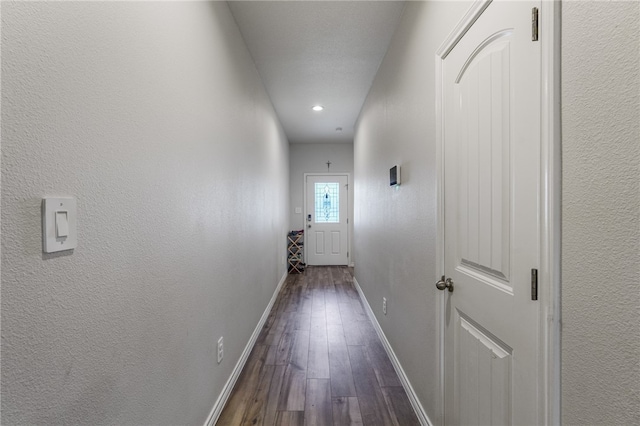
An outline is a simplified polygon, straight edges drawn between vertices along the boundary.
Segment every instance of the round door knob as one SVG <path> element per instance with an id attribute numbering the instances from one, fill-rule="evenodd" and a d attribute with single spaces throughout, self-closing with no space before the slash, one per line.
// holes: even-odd
<path id="1" fill-rule="evenodd" d="M 453 292 L 454 289 L 453 282 L 450 277 L 445 279 L 445 276 L 442 276 L 440 280 L 436 283 L 436 288 L 439 290 L 444 290 L 448 288 L 449 292 Z"/>

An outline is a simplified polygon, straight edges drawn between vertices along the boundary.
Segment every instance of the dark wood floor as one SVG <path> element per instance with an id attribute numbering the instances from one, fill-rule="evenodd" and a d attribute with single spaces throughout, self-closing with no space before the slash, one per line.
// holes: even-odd
<path id="1" fill-rule="evenodd" d="M 419 425 L 418 419 L 375 331 L 364 310 L 353 283 L 351 271 L 346 267 L 308 267 L 304 274 L 289 275 L 279 295 L 241 375 L 216 425 L 315 425 L 319 426 L 344 425 L 391 425 L 404 426 Z"/>

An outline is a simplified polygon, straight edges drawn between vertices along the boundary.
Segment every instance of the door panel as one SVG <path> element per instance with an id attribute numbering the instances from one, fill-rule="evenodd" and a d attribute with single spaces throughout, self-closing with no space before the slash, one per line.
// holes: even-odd
<path id="1" fill-rule="evenodd" d="M 331 234 L 331 252 L 333 255 L 337 255 L 340 253 L 341 247 L 341 232 L 336 231 L 332 231 Z"/>
<path id="2" fill-rule="evenodd" d="M 456 322 L 458 329 L 456 335 L 457 340 L 456 345 L 459 349 L 456 355 L 459 375 L 456 384 L 459 390 L 457 396 L 460 400 L 456 402 L 460 410 L 460 424 L 467 425 L 510 425 L 512 349 L 503 343 L 489 332 L 475 325 L 458 312 Z"/>
<path id="3" fill-rule="evenodd" d="M 510 163 L 509 152 L 510 140 L 509 93 L 510 83 L 509 79 L 510 71 L 509 50 L 511 42 L 512 31 L 503 31 L 479 47 L 456 80 L 454 91 L 459 107 L 455 108 L 456 122 L 461 124 L 457 138 L 459 149 L 459 183 L 458 187 L 459 213 L 457 226 L 460 261 L 466 267 L 508 282 L 510 261 L 509 233 L 511 221 L 509 215 Z"/>
<path id="4" fill-rule="evenodd" d="M 325 254 L 325 245 L 324 238 L 325 232 L 321 232 L 315 231 L 313 233 L 315 237 L 315 251 L 314 255 L 319 256 L 321 256 Z"/>
<path id="5" fill-rule="evenodd" d="M 348 225 L 347 221 L 348 201 L 347 195 L 348 187 L 348 175 L 328 175 L 307 175 L 305 184 L 306 192 L 306 200 L 305 205 L 307 221 L 307 239 L 306 244 L 309 248 L 306 253 L 307 263 L 311 265 L 348 265 L 347 245 L 348 237 Z"/>
<path id="6" fill-rule="evenodd" d="M 508 424 L 538 424 L 539 305 L 531 300 L 530 285 L 531 268 L 538 268 L 539 238 L 539 180 L 540 132 L 539 128 L 540 70 L 539 44 L 531 41 L 531 7 L 540 7 L 540 3 L 492 1 L 443 60 L 444 203 L 445 219 L 445 275 L 453 280 L 454 292 L 446 292 L 445 331 L 445 424 L 503 425 Z"/>

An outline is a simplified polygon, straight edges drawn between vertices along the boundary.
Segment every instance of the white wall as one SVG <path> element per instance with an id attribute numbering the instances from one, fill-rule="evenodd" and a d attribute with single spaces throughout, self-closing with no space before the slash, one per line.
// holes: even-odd
<path id="1" fill-rule="evenodd" d="M 562 421 L 567 425 L 604 424 L 639 424 L 640 417 L 640 104 L 640 2 L 563 2 L 562 20 L 563 245 L 562 254 Z"/>
<path id="2" fill-rule="evenodd" d="M 295 208 L 300 207 L 304 213 L 304 173 L 327 173 L 327 161 L 331 162 L 330 173 L 349 172 L 353 183 L 354 157 L 353 144 L 312 144 L 290 144 L 290 181 L 289 185 L 290 195 L 290 229 L 295 230 L 303 229 L 305 227 L 303 213 L 295 213 Z M 349 193 L 349 205 L 348 214 L 349 218 L 353 218 L 353 185 L 352 183 Z M 352 247 L 353 225 L 353 220 L 350 220 L 349 234 L 350 238 L 349 246 Z M 350 262 L 354 262 L 355 257 L 353 249 L 350 249 Z"/>
<path id="3" fill-rule="evenodd" d="M 17 2 L 2 4 L 2 424 L 203 424 L 284 272 L 284 242 L 288 224 L 288 145 L 251 59 L 225 2 Z M 78 201 L 78 248 L 71 253 L 42 255 L 40 229 L 40 198 L 53 195 L 73 195 Z M 225 360 L 216 365 L 215 340 L 225 337 Z"/>
<path id="4" fill-rule="evenodd" d="M 438 408 L 438 373 L 437 304 L 441 296 L 435 287 L 436 275 L 436 198 L 435 51 L 470 6 L 465 2 L 407 2 L 401 22 L 375 80 L 360 116 L 354 145 L 355 165 L 355 194 L 354 245 L 357 255 L 355 274 L 372 308 L 431 420 L 440 424 Z M 389 187 L 389 168 L 395 164 L 401 165 L 402 185 L 396 188 Z M 388 315 L 382 315 L 382 297 L 387 297 Z"/>

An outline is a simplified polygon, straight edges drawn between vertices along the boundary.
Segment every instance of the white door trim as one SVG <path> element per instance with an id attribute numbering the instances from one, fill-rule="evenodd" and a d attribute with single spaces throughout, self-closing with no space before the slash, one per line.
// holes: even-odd
<path id="1" fill-rule="evenodd" d="M 548 425 L 561 425 L 561 378 L 560 374 L 561 338 L 560 322 L 561 318 L 560 294 L 561 288 L 561 185 L 562 178 L 561 161 L 561 149 L 560 82 L 561 78 L 560 67 L 561 0 L 543 0 L 540 13 L 541 73 L 541 190 L 541 233 L 540 276 L 543 314 L 541 328 L 544 340 L 541 354 L 543 378 L 543 388 L 541 396 L 544 407 L 543 417 Z"/>
<path id="2" fill-rule="evenodd" d="M 325 173 L 305 172 L 303 175 L 303 228 L 305 231 L 305 247 L 306 245 L 306 230 L 308 229 L 307 222 L 307 176 L 347 176 L 348 187 L 347 191 L 347 261 L 349 266 L 353 266 L 351 259 L 352 252 L 351 251 L 351 233 L 353 224 L 350 218 L 350 208 L 352 200 L 352 193 L 353 187 L 351 177 L 351 173 L 347 172 L 335 172 Z M 305 264 L 308 264 L 307 257 L 307 251 L 305 248 L 304 253 L 304 260 Z"/>
<path id="3" fill-rule="evenodd" d="M 539 393 L 541 404 L 540 418 L 550 425 L 560 425 L 560 348 L 561 216 L 561 163 L 560 104 L 560 0 L 542 0 L 540 14 L 541 70 L 541 174 L 540 249 L 539 294 L 541 326 L 540 356 L 541 386 Z M 437 195 L 437 259 L 438 271 L 432 278 L 432 286 L 444 273 L 444 223 L 444 166 L 443 61 L 493 0 L 476 0 L 438 49 L 435 56 L 436 93 L 436 158 L 438 182 Z M 437 424 L 443 425 L 445 408 L 444 394 L 445 372 L 444 368 L 445 326 L 445 298 L 441 297 L 438 304 L 439 378 L 439 400 L 437 404 L 439 412 L 434 416 Z"/>

